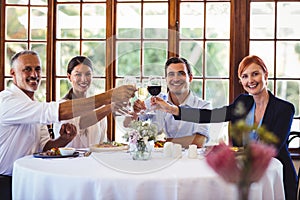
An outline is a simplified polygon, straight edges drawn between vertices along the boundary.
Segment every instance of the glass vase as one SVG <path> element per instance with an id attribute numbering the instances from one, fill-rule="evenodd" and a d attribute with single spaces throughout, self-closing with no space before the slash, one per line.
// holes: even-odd
<path id="1" fill-rule="evenodd" d="M 149 160 L 151 157 L 151 153 L 152 149 L 150 148 L 149 143 L 145 143 L 144 141 L 138 141 L 135 148 L 131 153 L 133 160 Z"/>

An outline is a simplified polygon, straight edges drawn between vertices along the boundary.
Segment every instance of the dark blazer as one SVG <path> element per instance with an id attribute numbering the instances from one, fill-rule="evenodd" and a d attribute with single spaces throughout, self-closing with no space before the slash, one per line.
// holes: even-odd
<path id="1" fill-rule="evenodd" d="M 269 91 L 269 101 L 266 110 L 264 114 L 262 123 L 265 127 L 279 138 L 279 142 L 276 146 L 278 153 L 276 157 L 283 165 L 284 184 L 285 190 L 285 195 L 287 200 L 296 200 L 297 188 L 297 177 L 295 169 L 291 158 L 288 149 L 287 141 L 289 136 L 292 122 L 295 111 L 293 104 L 283 100 L 276 97 Z M 180 112 L 179 116 L 174 116 L 176 120 L 181 120 L 199 123 L 213 123 L 224 122 L 229 121 L 233 123 L 241 119 L 245 119 L 245 118 L 254 104 L 254 100 L 252 96 L 247 94 L 242 94 L 238 97 L 237 97 L 233 103 L 227 106 L 210 110 L 206 109 L 188 108 L 183 106 L 179 107 Z"/>

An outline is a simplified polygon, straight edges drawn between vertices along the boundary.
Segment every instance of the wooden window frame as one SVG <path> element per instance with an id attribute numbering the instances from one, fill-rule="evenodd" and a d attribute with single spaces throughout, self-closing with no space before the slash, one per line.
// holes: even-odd
<path id="1" fill-rule="evenodd" d="M 230 56 L 229 63 L 230 67 L 229 84 L 229 102 L 231 102 L 240 94 L 245 92 L 239 82 L 237 75 L 237 71 L 238 65 L 242 58 L 249 54 L 250 16 L 250 2 L 261 2 L 263 0 L 231 0 L 230 33 Z M 106 3 L 106 78 L 105 82 L 107 90 L 114 88 L 116 84 L 116 57 L 115 53 L 116 17 L 116 10 L 117 0 L 107 0 Z M 56 52 L 54 35 L 56 32 L 55 22 L 56 14 L 56 1 L 48 1 L 48 20 L 47 24 L 48 28 L 47 35 L 47 48 L 46 56 L 47 54 L 46 87 L 47 91 L 46 100 L 51 101 L 56 100 L 55 61 L 56 60 L 55 53 Z M 180 14 L 179 9 L 180 0 L 170 0 L 168 6 L 169 15 L 168 22 L 168 27 L 169 31 L 168 36 L 168 57 L 177 56 L 179 51 L 178 34 L 178 22 Z M 1 28 L 0 35 L 0 67 L 0 91 L 5 88 L 5 71 L 4 67 L 5 63 L 5 22 L 5 3 L 0 3 L 0 24 Z M 114 117 L 111 115 L 108 116 L 108 137 L 110 140 L 114 140 L 115 124 Z M 262 2 L 273 2 L 275 0 L 265 0 Z M 293 2 L 293 0 L 284 0 L 287 2 Z M 275 2 L 280 2 L 279 0 Z"/>

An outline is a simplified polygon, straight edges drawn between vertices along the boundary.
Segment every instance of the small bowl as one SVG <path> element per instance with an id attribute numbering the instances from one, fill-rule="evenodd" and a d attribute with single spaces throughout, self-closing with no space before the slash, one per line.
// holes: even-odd
<path id="1" fill-rule="evenodd" d="M 60 153 L 62 156 L 66 156 L 73 155 L 75 151 L 75 148 L 67 147 L 61 147 L 63 148 L 59 148 Z"/>

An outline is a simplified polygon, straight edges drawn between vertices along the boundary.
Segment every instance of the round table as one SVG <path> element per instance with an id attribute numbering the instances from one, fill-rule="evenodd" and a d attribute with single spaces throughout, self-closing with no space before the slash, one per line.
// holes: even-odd
<path id="1" fill-rule="evenodd" d="M 116 151 L 114 152 L 94 152 L 90 157 L 61 158 L 49 159 L 35 158 L 32 156 L 27 156 L 18 160 L 14 163 L 13 176 L 13 199 L 18 200 L 77 200 L 87 199 L 92 200 L 104 199 L 109 200 L 128 199 L 132 200 L 139 199 L 164 199 L 169 200 L 176 199 L 203 199 L 207 200 L 224 199 L 232 200 L 237 199 L 237 188 L 234 184 L 230 184 L 226 182 L 211 169 L 206 162 L 203 156 L 199 155 L 198 159 L 189 159 L 184 152 L 183 157 L 179 159 L 164 158 L 163 152 L 153 152 L 151 160 L 145 161 L 137 161 L 132 159 L 130 153 L 122 151 Z M 250 190 L 250 199 L 261 200 L 284 199 L 284 191 L 282 179 L 282 165 L 277 159 L 273 158 L 266 172 L 259 182 L 253 183 Z"/>

